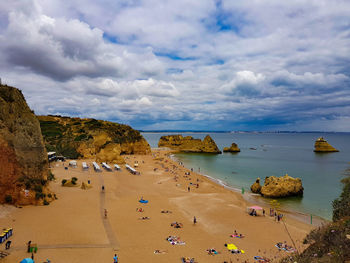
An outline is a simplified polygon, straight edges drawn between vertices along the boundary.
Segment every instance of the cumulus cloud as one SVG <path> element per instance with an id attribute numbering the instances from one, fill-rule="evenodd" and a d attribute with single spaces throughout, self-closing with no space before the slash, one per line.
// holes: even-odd
<path id="1" fill-rule="evenodd" d="M 4 81 L 21 89 L 35 112 L 42 114 L 57 114 L 106 119 L 130 124 L 143 129 L 219 129 L 223 130 L 248 129 L 266 130 L 279 129 L 347 130 L 349 126 L 344 123 L 350 118 L 350 61 L 348 57 L 350 53 L 350 3 L 345 0 L 330 0 L 282 2 L 278 1 L 235 1 L 221 0 L 185 1 L 127 0 L 85 1 L 33 0 L 25 1 L 16 0 L 0 2 L 0 73 Z"/>

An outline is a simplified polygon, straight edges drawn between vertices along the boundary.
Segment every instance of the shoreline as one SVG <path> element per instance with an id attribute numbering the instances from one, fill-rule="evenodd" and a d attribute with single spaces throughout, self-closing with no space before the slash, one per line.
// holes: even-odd
<path id="1" fill-rule="evenodd" d="M 278 209 L 284 213 L 289 215 L 302 223 L 309 224 L 310 220 L 310 214 L 304 212 L 291 209 L 282 208 Z M 214 183 L 227 189 L 235 193 L 239 194 L 242 190 L 238 188 L 233 186 L 226 182 L 222 180 L 209 175 L 198 172 L 193 172 L 208 179 Z M 242 196 L 246 201 L 250 203 L 254 203 L 258 204 L 262 206 L 269 206 L 269 204 L 265 201 L 261 195 L 250 192 L 245 190 L 244 194 Z M 313 226 L 318 227 L 331 222 L 332 221 L 317 215 L 312 215 Z M 173 161 L 177 163 L 181 162 L 176 158 L 176 153 L 169 149 L 163 148 L 152 148 L 152 150 L 165 150 L 170 151 L 169 158 L 173 160 Z M 184 166 L 184 168 L 190 171 L 190 168 Z"/>

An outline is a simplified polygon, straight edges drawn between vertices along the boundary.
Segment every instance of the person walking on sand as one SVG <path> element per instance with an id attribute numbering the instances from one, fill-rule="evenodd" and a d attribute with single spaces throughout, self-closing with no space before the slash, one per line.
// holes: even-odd
<path id="1" fill-rule="evenodd" d="M 188 186 L 188 192 L 190 192 L 190 186 Z"/>
<path id="2" fill-rule="evenodd" d="M 8 241 L 7 241 L 5 245 L 5 249 L 8 250 L 10 247 L 12 242 L 10 240 Z"/>
<path id="3" fill-rule="evenodd" d="M 104 208 L 104 215 L 106 219 L 107 217 L 107 213 L 108 213 L 106 208 L 105 210 Z"/>
<path id="4" fill-rule="evenodd" d="M 195 216 L 194 215 L 193 221 L 194 225 L 197 223 L 197 220 Z"/>
<path id="5" fill-rule="evenodd" d="M 116 253 L 113 258 L 114 262 L 113 260 L 113 263 L 118 263 L 118 257 Z"/>
<path id="6" fill-rule="evenodd" d="M 31 253 L 30 252 L 31 241 L 28 241 L 27 246 L 27 253 Z"/>

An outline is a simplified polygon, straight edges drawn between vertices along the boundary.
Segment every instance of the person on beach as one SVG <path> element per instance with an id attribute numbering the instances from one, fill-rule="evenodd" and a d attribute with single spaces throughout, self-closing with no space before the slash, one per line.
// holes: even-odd
<path id="1" fill-rule="evenodd" d="M 27 246 L 27 253 L 31 253 L 30 252 L 31 241 L 28 241 Z"/>
<path id="2" fill-rule="evenodd" d="M 102 192 L 104 192 L 105 188 L 106 187 L 102 186 Z"/>
<path id="3" fill-rule="evenodd" d="M 10 248 L 12 242 L 9 240 L 8 240 L 5 245 L 5 248 L 6 250 Z"/>
<path id="4" fill-rule="evenodd" d="M 34 255 L 32 251 L 31 258 L 33 261 L 34 259 Z"/>
<path id="5" fill-rule="evenodd" d="M 190 192 L 190 187 L 188 185 L 188 192 Z"/>
<path id="6" fill-rule="evenodd" d="M 113 258 L 114 262 L 114 263 L 118 263 L 118 257 L 116 253 Z"/>
<path id="7" fill-rule="evenodd" d="M 197 220 L 195 216 L 194 215 L 193 221 L 194 225 L 197 223 Z"/>
<path id="8" fill-rule="evenodd" d="M 105 210 L 104 208 L 104 215 L 106 219 L 107 217 L 107 213 L 108 213 L 106 208 Z"/>
<path id="9" fill-rule="evenodd" d="M 265 216 L 265 210 L 263 208 L 263 216 Z"/>

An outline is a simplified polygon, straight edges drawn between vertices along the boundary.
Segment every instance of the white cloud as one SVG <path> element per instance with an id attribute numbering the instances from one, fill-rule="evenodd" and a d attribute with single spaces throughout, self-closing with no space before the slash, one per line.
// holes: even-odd
<path id="1" fill-rule="evenodd" d="M 25 1 L 16 0 L 0 2 L 0 67 L 2 80 L 22 89 L 29 103 L 37 113 L 70 115 L 108 119 L 135 124 L 139 128 L 150 127 L 169 128 L 206 128 L 234 129 L 236 124 L 240 127 L 268 129 L 278 127 L 299 127 L 323 129 L 334 127 L 340 130 L 348 126 L 341 124 L 349 119 L 350 83 L 350 34 L 349 23 L 350 3 L 345 0 L 337 0 L 335 4 L 332 0 L 264 1 L 225 1 L 190 1 L 122 0 L 88 1 L 31 0 Z M 311 119 L 315 120 L 313 126 L 302 125 L 309 123 Z"/>

